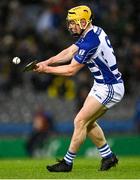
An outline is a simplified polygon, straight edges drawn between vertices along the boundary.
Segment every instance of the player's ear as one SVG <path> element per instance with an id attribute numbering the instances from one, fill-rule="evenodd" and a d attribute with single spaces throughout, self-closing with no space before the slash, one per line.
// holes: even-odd
<path id="1" fill-rule="evenodd" d="M 85 19 L 81 19 L 80 24 L 81 22 L 81 27 L 84 29 L 87 24 L 86 20 Z"/>

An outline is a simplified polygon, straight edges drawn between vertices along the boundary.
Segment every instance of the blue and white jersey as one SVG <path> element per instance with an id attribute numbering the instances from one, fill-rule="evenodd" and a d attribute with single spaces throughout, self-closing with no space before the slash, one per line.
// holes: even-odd
<path id="1" fill-rule="evenodd" d="M 93 26 L 93 27 L 89 29 L 87 33 L 76 42 L 75 45 L 79 47 L 78 51 L 75 55 L 74 58 L 75 60 L 82 64 L 86 64 L 91 72 L 93 74 L 92 75 L 97 83 L 108 84 L 115 84 L 123 82 L 121 77 L 121 73 L 118 70 L 118 68 L 116 62 L 116 58 L 114 54 L 114 52 L 109 39 L 107 35 L 102 28 L 95 26 Z"/>

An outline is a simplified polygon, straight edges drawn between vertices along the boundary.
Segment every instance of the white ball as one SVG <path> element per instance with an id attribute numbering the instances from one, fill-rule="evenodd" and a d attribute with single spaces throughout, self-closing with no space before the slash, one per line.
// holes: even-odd
<path id="1" fill-rule="evenodd" d="M 14 57 L 12 61 L 14 64 L 19 64 L 21 61 L 19 57 Z"/>

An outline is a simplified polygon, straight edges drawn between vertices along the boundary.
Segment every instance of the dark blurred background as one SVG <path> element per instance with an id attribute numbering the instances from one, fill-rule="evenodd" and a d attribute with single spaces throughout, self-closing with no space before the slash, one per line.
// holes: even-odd
<path id="1" fill-rule="evenodd" d="M 36 59 L 40 61 L 44 60 L 56 54 L 76 41 L 70 35 L 66 26 L 66 20 L 67 10 L 77 5 L 89 5 L 94 13 L 94 24 L 103 28 L 110 38 L 117 57 L 117 61 L 125 83 L 126 92 L 124 98 L 121 103 L 114 107 L 106 113 L 99 122 L 103 128 L 108 137 L 115 136 L 120 137 L 127 136 L 129 140 L 135 136 L 137 137 L 140 133 L 140 55 L 140 40 L 139 36 L 140 18 L 138 0 L 60 0 L 7 0 L 1 0 L 0 5 L 0 92 L 0 157 L 23 156 L 26 154 L 27 143 L 36 127 L 35 118 L 37 113 L 47 116 L 47 121 L 52 125 L 45 128 L 47 133 L 46 140 L 51 137 L 60 136 L 66 137 L 73 132 L 73 118 L 81 106 L 91 87 L 93 82 L 87 69 L 83 69 L 74 77 L 68 78 L 46 74 L 24 73 L 22 71 L 23 66 L 31 61 Z M 21 63 L 18 65 L 13 64 L 12 59 L 16 56 L 21 57 Z M 49 148 L 55 148 L 58 144 L 53 145 Z M 44 142 L 44 136 L 40 140 Z M 17 153 L 15 146 L 19 149 Z M 45 151 L 47 153 L 48 146 Z"/>

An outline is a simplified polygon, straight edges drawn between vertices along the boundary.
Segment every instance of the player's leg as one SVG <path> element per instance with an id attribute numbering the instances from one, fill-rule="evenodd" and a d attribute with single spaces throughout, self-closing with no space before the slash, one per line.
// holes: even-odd
<path id="1" fill-rule="evenodd" d="M 77 151 L 78 151 L 80 146 L 84 141 L 87 135 L 87 128 L 89 124 L 91 119 L 93 119 L 93 118 L 96 113 L 97 112 L 104 107 L 97 99 L 91 96 L 88 96 L 82 108 L 79 112 L 74 120 L 74 130 L 73 134 L 69 148 L 69 149 L 63 160 L 60 162 L 51 166 L 47 166 L 47 168 L 49 171 L 62 172 L 66 172 L 71 171 L 72 167 L 72 165 L 73 161 L 76 156 Z"/>
<path id="2" fill-rule="evenodd" d="M 111 150 L 109 146 L 106 141 L 104 134 L 100 126 L 96 123 L 94 123 L 96 119 L 97 119 L 105 112 L 104 109 L 100 109 L 95 115 L 93 118 L 93 123 L 92 120 L 88 127 L 88 134 L 97 147 L 99 151 L 102 158 L 100 170 L 107 170 L 116 165 L 118 161 L 118 160 L 114 154 Z M 119 102 L 120 102 L 124 94 L 124 87 L 123 83 L 118 84 L 100 87 L 100 85 L 94 85 L 89 94 L 89 96 L 93 96 L 94 97 L 100 102 L 105 105 L 106 109 L 110 108 Z M 111 93 L 111 97 L 110 95 Z"/>
<path id="3" fill-rule="evenodd" d="M 100 154 L 102 158 L 100 170 L 107 170 L 111 168 L 111 167 L 116 165 L 118 162 L 118 160 L 115 155 L 111 150 L 108 144 L 107 143 L 107 142 L 102 129 L 95 121 L 96 120 L 105 113 L 107 109 L 105 108 L 100 110 L 99 110 L 93 118 L 93 122 L 91 119 L 91 123 L 89 125 L 87 129 L 87 133 L 88 135 L 96 146 L 97 147 Z"/>
<path id="4" fill-rule="evenodd" d="M 102 147 L 105 143 L 106 145 L 106 141 L 103 131 L 99 125 L 95 122 L 91 124 L 89 128 L 88 126 L 88 136 L 96 146 L 98 148 Z"/>
<path id="5" fill-rule="evenodd" d="M 51 166 L 47 166 L 48 171 L 53 171 L 62 172 L 67 171 L 65 172 L 71 171 L 72 167 L 72 163 L 80 146 L 83 142 L 85 139 L 87 135 L 87 128 L 91 122 L 94 123 L 98 116 L 98 112 L 102 114 L 105 110 L 105 106 L 108 108 L 112 106 L 121 100 L 123 96 L 123 91 L 120 91 L 120 86 L 115 88 L 106 85 L 102 85 L 98 84 L 95 83 L 95 84 L 91 90 L 82 108 L 76 117 L 74 121 L 74 132 L 71 141 L 69 149 L 63 160 L 57 164 Z M 111 159 L 105 158 L 102 159 L 101 170 L 106 170 L 113 166 L 110 162 L 111 161 L 113 156 L 112 155 Z M 100 133 L 100 138 L 104 139 L 102 143 L 106 141 L 104 138 L 103 132 L 98 128 L 100 127 L 96 126 L 96 131 L 93 132 L 95 133 L 98 129 L 98 133 Z M 106 150 L 106 145 L 105 143 L 105 147 L 102 147 L 98 150 L 104 153 L 104 150 Z M 99 139 L 95 138 L 94 137 L 94 142 L 96 139 L 96 143 L 99 143 Z M 105 163 L 109 164 L 107 167 L 103 167 Z M 97 116 L 95 119 L 93 116 Z M 116 160 L 115 164 L 116 162 L 117 164 L 117 158 Z M 115 91 L 116 88 L 116 93 Z M 109 163 L 108 162 L 109 159 Z"/>
<path id="6" fill-rule="evenodd" d="M 74 130 L 70 145 L 69 147 L 69 151 L 75 153 L 77 152 L 80 146 L 84 141 L 86 139 L 87 133 L 87 128 L 91 122 L 91 119 L 93 123 L 93 118 L 99 110 L 104 109 L 104 106 L 98 101 L 93 97 L 88 96 L 82 108 L 79 112 L 74 120 Z"/>
<path id="7" fill-rule="evenodd" d="M 87 128 L 87 134 L 91 139 L 93 142 L 98 148 L 102 146 L 106 143 L 106 140 L 103 132 L 101 128 L 97 123 L 96 120 L 102 116 L 107 110 L 107 109 L 104 105 L 100 110 L 96 112 L 96 113 L 92 118 L 90 121 L 90 122 Z"/>

